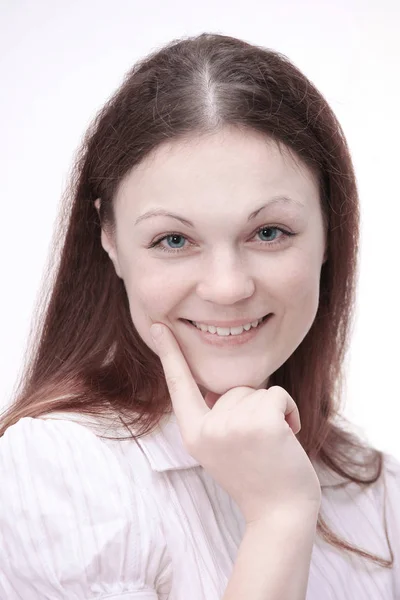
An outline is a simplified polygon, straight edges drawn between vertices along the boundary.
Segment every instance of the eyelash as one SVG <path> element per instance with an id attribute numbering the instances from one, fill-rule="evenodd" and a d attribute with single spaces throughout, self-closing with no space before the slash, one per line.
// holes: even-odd
<path id="1" fill-rule="evenodd" d="M 259 242 L 262 244 L 266 244 L 269 246 L 277 246 L 285 242 L 288 237 L 296 236 L 296 234 L 288 231 L 280 227 L 269 225 L 264 225 L 256 231 L 254 235 L 256 235 L 260 232 L 266 229 L 275 229 L 281 232 L 283 235 L 278 238 L 278 241 L 268 242 Z M 153 242 L 148 248 L 153 248 L 157 247 L 164 252 L 176 254 L 185 250 L 182 248 L 172 249 L 168 249 L 160 245 L 162 241 L 171 236 L 176 236 L 188 239 L 180 233 L 174 232 L 170 232 L 159 238 Z"/>

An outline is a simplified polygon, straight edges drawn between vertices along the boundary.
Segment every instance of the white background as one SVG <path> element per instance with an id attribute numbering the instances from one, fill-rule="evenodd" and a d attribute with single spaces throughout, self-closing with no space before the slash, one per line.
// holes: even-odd
<path id="1" fill-rule="evenodd" d="M 0 167 L 1 203 L 0 266 L 1 270 L 0 407 L 7 405 L 18 374 L 61 195 L 64 189 L 75 152 L 92 117 L 122 81 L 124 74 L 138 59 L 172 39 L 207 31 L 230 35 L 283 52 L 318 86 L 338 116 L 350 145 L 359 184 L 362 215 L 361 260 L 356 323 L 349 356 L 345 414 L 368 441 L 400 458 L 400 394 L 398 381 L 400 325 L 399 279 L 400 209 L 399 177 L 400 103 L 400 3 L 396 0 L 324 0 L 203 1 L 177 0 L 142 2 L 115 0 L 60 0 L 0 0 Z"/>

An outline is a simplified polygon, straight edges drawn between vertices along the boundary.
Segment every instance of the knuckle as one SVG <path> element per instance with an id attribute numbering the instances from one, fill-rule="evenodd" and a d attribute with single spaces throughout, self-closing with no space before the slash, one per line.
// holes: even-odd
<path id="1" fill-rule="evenodd" d="M 286 398 L 290 396 L 288 392 L 283 388 L 280 386 L 273 386 L 267 390 L 268 392 L 274 400 L 281 401 Z"/>

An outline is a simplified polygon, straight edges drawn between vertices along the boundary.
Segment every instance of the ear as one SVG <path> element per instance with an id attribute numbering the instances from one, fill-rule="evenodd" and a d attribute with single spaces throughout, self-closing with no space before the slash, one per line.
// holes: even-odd
<path id="1" fill-rule="evenodd" d="M 122 279 L 121 271 L 118 259 L 118 255 L 115 246 L 108 233 L 107 233 L 103 227 L 101 230 L 101 243 L 103 248 L 110 258 L 113 263 L 116 272 L 118 276 Z M 99 215 L 101 201 L 99 197 L 94 203 L 96 209 Z"/>

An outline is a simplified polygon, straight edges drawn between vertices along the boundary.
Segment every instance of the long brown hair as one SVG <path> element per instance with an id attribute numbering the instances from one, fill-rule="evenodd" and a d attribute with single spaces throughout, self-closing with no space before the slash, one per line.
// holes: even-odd
<path id="1" fill-rule="evenodd" d="M 175 40 L 138 62 L 127 74 L 120 87 L 94 118 L 79 149 L 62 202 L 49 260 L 35 312 L 36 319 L 30 333 L 22 373 L 11 404 L 1 417 L 0 436 L 22 417 L 37 417 L 54 412 L 65 411 L 99 416 L 114 412 L 139 437 L 152 431 L 163 416 L 173 410 L 159 359 L 143 341 L 133 325 L 124 284 L 101 245 L 101 226 L 115 232 L 113 201 L 124 177 L 163 141 L 211 133 L 227 125 L 257 131 L 285 146 L 318 175 L 322 210 L 327 228 L 327 259 L 321 270 L 319 307 L 314 323 L 302 342 L 288 359 L 269 379 L 269 385 L 281 385 L 295 400 L 299 408 L 302 426 L 298 438 L 307 454 L 347 480 L 366 486 L 376 482 L 382 473 L 383 453 L 369 447 L 335 420 L 340 414 L 344 375 L 343 363 L 350 336 L 355 303 L 359 234 L 359 205 L 353 165 L 341 127 L 324 98 L 310 81 L 282 54 L 228 36 L 205 33 L 199 36 Z M 393 552 L 389 561 L 357 548 L 335 536 L 319 514 L 317 530 L 328 543 L 370 559 L 385 567 L 393 566 Z M 371 472 L 368 478 L 362 478 L 356 469 L 361 466 Z M 101 197 L 100 214 L 93 204 Z M 361 450 L 362 462 L 354 460 Z"/>

